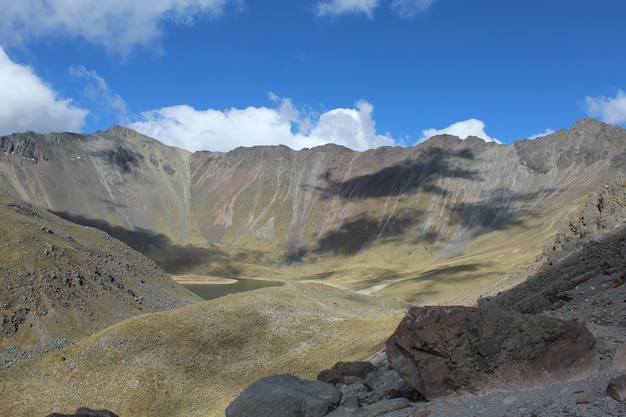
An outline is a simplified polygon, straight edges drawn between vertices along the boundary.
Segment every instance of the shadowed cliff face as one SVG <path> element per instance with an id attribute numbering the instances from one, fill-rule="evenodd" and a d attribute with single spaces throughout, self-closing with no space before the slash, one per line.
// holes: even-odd
<path id="1" fill-rule="evenodd" d="M 558 224 L 585 195 L 620 170 L 626 155 L 626 130 L 588 119 L 576 123 L 572 128 L 532 141 L 526 140 L 510 145 L 499 145 L 472 138 L 462 141 L 446 134 L 410 148 L 382 148 L 359 153 L 333 144 L 297 152 L 283 146 L 240 148 L 228 153 L 200 152 L 192 154 L 163 144 L 119 126 L 91 135 L 23 133 L 0 138 L 0 174 L 21 198 L 78 222 L 90 224 L 111 232 L 171 270 L 226 275 L 275 275 L 292 278 L 316 277 L 369 292 L 381 290 L 357 284 L 373 276 L 386 276 L 384 291 L 427 273 L 463 263 L 491 265 L 494 274 L 539 254 L 542 243 L 552 240 Z"/>

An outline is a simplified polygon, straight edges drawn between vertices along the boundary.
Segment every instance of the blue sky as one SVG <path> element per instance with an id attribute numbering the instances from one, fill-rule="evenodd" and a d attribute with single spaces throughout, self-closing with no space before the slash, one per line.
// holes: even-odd
<path id="1" fill-rule="evenodd" d="M 410 146 L 436 133 L 449 132 L 464 138 L 469 134 L 506 143 L 569 127 L 578 119 L 589 117 L 624 126 L 626 117 L 626 37 L 624 29 L 626 2 L 619 0 L 343 0 L 171 0 L 131 1 L 123 0 L 0 0 L 0 135 L 29 130 L 45 133 L 51 131 L 95 132 L 119 123 L 170 144 L 190 150 L 226 151 L 241 146 L 285 144 L 295 149 L 333 142 L 358 150 L 387 145 Z"/>

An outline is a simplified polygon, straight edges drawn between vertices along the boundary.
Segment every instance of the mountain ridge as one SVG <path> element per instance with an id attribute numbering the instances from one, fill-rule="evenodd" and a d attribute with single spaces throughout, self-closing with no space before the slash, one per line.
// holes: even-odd
<path id="1" fill-rule="evenodd" d="M 23 133 L 0 138 L 0 176 L 21 198 L 75 222 L 98 227 L 155 260 L 169 272 L 232 277 L 274 277 L 293 280 L 317 280 L 339 287 L 371 292 L 379 284 L 384 292 L 416 303 L 423 299 L 416 290 L 407 293 L 400 282 L 445 270 L 451 282 L 469 275 L 457 264 L 471 266 L 477 256 L 485 257 L 479 261 L 492 267 L 482 272 L 491 280 L 514 265 L 520 265 L 539 253 L 534 241 L 548 243 L 556 232 L 555 224 L 592 189 L 620 171 L 625 156 L 626 130 L 585 118 L 566 130 L 533 140 L 522 140 L 510 145 L 488 143 L 477 138 L 462 140 L 449 135 L 437 136 L 410 148 L 384 147 L 359 153 L 333 144 L 295 151 L 283 146 L 242 147 L 226 153 L 205 151 L 192 153 L 169 146 L 119 126 L 92 135 Z M 512 239 L 505 230 L 517 230 Z"/>

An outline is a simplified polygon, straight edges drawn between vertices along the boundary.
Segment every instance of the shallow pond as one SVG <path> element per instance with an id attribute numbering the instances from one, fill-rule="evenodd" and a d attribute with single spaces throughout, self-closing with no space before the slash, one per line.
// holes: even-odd
<path id="1" fill-rule="evenodd" d="M 202 283 L 190 284 L 182 284 L 188 289 L 195 294 L 206 300 L 214 299 L 223 296 L 234 293 L 248 291 L 260 288 L 283 285 L 283 282 L 275 281 L 252 279 L 237 279 L 237 283 L 223 284 L 206 284 Z"/>

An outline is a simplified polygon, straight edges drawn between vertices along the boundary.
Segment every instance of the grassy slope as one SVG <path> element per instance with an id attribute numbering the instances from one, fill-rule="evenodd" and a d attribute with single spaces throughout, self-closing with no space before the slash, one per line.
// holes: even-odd
<path id="1" fill-rule="evenodd" d="M 331 367 L 336 361 L 363 359 L 375 352 L 393 331 L 407 308 L 402 302 L 359 295 L 316 284 L 290 284 L 285 286 L 237 294 L 176 310 L 136 317 L 112 326 L 70 347 L 26 362 L 0 373 L 1 416 L 24 417 L 55 411 L 68 412 L 80 406 L 110 409 L 121 415 L 134 416 L 174 415 L 197 416 L 222 416 L 225 408 L 243 388 L 263 376 L 280 373 L 289 373 L 313 379 L 321 369 Z"/>

